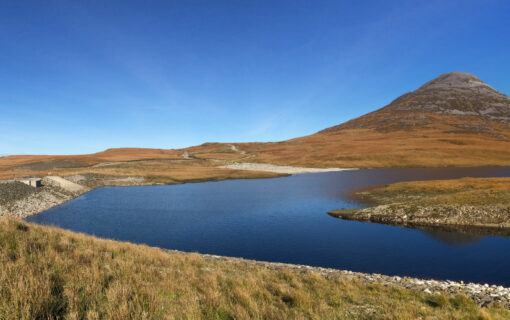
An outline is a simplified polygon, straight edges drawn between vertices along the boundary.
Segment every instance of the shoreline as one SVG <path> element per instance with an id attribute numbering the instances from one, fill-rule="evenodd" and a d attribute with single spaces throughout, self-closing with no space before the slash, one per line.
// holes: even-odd
<path id="1" fill-rule="evenodd" d="M 262 261 L 233 257 L 196 253 L 191 253 L 168 249 L 166 251 L 193 254 L 197 254 L 206 260 L 223 261 L 238 264 L 256 266 L 261 266 L 271 270 L 289 270 L 293 272 L 319 274 L 329 280 L 341 278 L 350 281 L 358 281 L 369 284 L 376 284 L 386 286 L 391 286 L 420 291 L 423 293 L 432 295 L 441 294 L 456 295 L 461 294 L 471 299 L 479 306 L 486 306 L 492 303 L 498 303 L 502 305 L 506 308 L 510 309 L 510 287 L 506 287 L 499 285 L 480 284 L 476 283 L 459 281 L 427 279 L 405 276 L 393 276 L 374 273 L 365 273 L 346 270 L 304 265 Z"/>
<path id="2" fill-rule="evenodd" d="M 8 217 L 22 219 L 44 212 L 54 207 L 61 205 L 82 195 L 94 189 L 84 188 L 74 191 L 67 190 L 49 182 L 47 177 L 43 177 L 44 186 L 39 188 L 41 190 L 34 189 L 33 193 L 22 199 L 16 200 L 5 206 L 0 206 L 0 217 Z"/>
<path id="3" fill-rule="evenodd" d="M 349 221 L 355 221 L 363 223 L 368 223 L 381 224 L 389 226 L 423 230 L 426 231 L 437 231 L 450 232 L 468 235 L 479 236 L 496 236 L 510 238 L 510 227 L 502 227 L 498 225 L 457 224 L 424 223 L 409 221 L 404 222 L 391 217 L 386 220 L 379 220 L 379 218 L 370 218 L 363 216 L 362 218 L 358 218 L 356 214 L 342 213 L 341 211 L 347 211 L 353 209 L 341 209 L 337 210 L 333 210 L 326 213 L 334 218 Z"/>
<path id="4" fill-rule="evenodd" d="M 510 177 L 497 177 L 479 178 L 465 177 L 457 179 L 431 180 L 400 182 L 362 189 L 351 192 L 351 198 L 366 203 L 369 207 L 358 209 L 340 209 L 327 212 L 331 216 L 346 220 L 352 220 L 415 228 L 420 227 L 443 229 L 456 229 L 467 230 L 471 229 L 479 233 L 493 234 L 506 236 L 510 236 Z"/>
<path id="5" fill-rule="evenodd" d="M 252 171 L 258 171 L 278 173 L 285 174 L 299 174 L 310 173 L 333 172 L 340 171 L 359 170 L 356 168 L 308 168 L 304 167 L 284 166 L 262 163 L 249 163 L 245 162 L 243 163 L 234 163 L 227 165 L 219 166 L 219 168 L 239 170 Z"/>
<path id="6" fill-rule="evenodd" d="M 495 206 L 427 206 L 418 208 L 405 205 L 401 205 L 397 208 L 390 205 L 380 205 L 361 209 L 340 209 L 327 212 L 330 216 L 344 220 L 383 224 L 394 226 L 414 228 L 426 227 L 438 230 L 451 231 L 460 231 L 466 233 L 466 231 L 473 231 L 479 234 L 489 235 L 510 236 L 510 221 L 501 221 L 496 222 L 470 219 L 469 215 L 481 214 L 489 212 L 497 212 L 497 218 L 510 214 L 510 208 L 502 208 Z"/>
<path id="7" fill-rule="evenodd" d="M 241 169 L 236 166 L 245 164 L 238 163 L 225 166 L 221 166 L 218 168 L 241 170 L 241 171 L 268 172 L 278 174 L 270 177 L 262 175 L 251 177 L 229 178 L 204 178 L 188 179 L 184 181 L 159 182 L 151 180 L 141 176 L 112 176 L 98 178 L 93 175 L 89 177 L 82 175 L 43 177 L 43 187 L 24 199 L 22 199 L 10 204 L 10 208 L 5 208 L 0 205 L 0 217 L 6 216 L 8 217 L 24 219 L 28 217 L 42 213 L 52 208 L 63 204 L 91 191 L 102 187 L 139 186 L 147 186 L 170 185 L 193 183 L 211 182 L 238 179 L 259 179 L 284 177 L 296 174 L 327 172 L 350 170 L 356 170 L 358 169 L 335 168 L 324 169 L 318 168 L 306 168 L 285 166 L 267 165 L 263 165 L 264 168 L 278 168 L 273 170 Z M 71 190 L 67 190 L 48 178 L 59 178 L 67 183 L 71 184 Z M 72 185 L 76 185 L 81 187 L 78 192 Z M 233 165 L 236 168 L 228 168 Z"/>
<path id="8" fill-rule="evenodd" d="M 474 301 L 478 306 L 486 306 L 492 303 L 498 303 L 510 309 L 510 288 L 496 285 L 468 283 L 445 280 L 423 279 L 413 277 L 401 276 L 392 276 L 373 273 L 365 273 L 345 270 L 294 264 L 290 264 L 275 262 L 270 262 L 207 254 L 195 253 L 207 260 L 212 260 L 225 261 L 238 264 L 263 266 L 268 269 L 287 269 L 294 272 L 319 274 L 323 276 L 327 279 L 333 279 L 342 278 L 347 280 L 356 281 L 372 284 L 379 284 L 385 286 L 394 286 L 403 288 L 416 290 L 428 294 L 445 294 L 454 295 L 461 294 L 465 295 Z M 13 215 L 6 215 L 4 216 L 23 219 L 29 216 L 41 213 L 52 208 L 74 199 L 88 192 L 104 186 L 117 186 L 117 185 L 104 185 L 89 187 L 84 187 L 83 191 L 70 194 L 68 193 L 57 201 L 52 202 L 45 206 L 40 206 L 31 211 L 25 211 L 25 214 Z M 155 183 L 147 183 L 137 180 L 136 184 L 118 185 L 120 186 L 146 186 L 159 185 Z M 40 197 L 35 197 L 29 196 L 30 199 L 24 199 L 21 201 L 36 202 L 41 201 Z M 188 254 L 192 253 L 175 250 L 161 249 L 170 252 L 178 252 Z M 65 177 L 70 181 L 72 177 Z M 200 182 L 210 181 L 206 179 Z M 400 226 L 404 226 L 401 224 L 394 224 Z M 51 186 L 53 188 L 59 187 Z"/>

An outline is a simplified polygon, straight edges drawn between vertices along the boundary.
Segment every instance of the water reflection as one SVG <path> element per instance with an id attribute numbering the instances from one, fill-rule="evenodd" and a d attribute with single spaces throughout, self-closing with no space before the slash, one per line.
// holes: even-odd
<path id="1" fill-rule="evenodd" d="M 448 245 L 457 246 L 463 246 L 475 243 L 479 241 L 483 240 L 484 236 L 475 234 L 464 233 L 456 231 L 449 231 L 441 230 L 430 228 L 420 228 L 421 231 L 427 235 L 440 242 Z"/>

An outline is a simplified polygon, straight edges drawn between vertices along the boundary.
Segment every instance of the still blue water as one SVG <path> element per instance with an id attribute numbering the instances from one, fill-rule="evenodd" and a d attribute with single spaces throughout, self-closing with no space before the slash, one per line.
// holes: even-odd
<path id="1" fill-rule="evenodd" d="M 482 167 L 478 168 L 429 168 L 377 169 L 296 175 L 282 178 L 221 181 L 178 185 L 135 187 L 107 187 L 96 189 L 62 205 L 26 219 L 31 222 L 53 225 L 102 237 L 145 244 L 164 248 L 261 260 L 319 266 L 365 272 L 490 283 L 510 286 L 510 239 L 491 236 L 469 236 L 453 233 L 435 232 L 369 223 L 340 220 L 327 215 L 327 211 L 339 208 L 355 208 L 364 206 L 348 198 L 353 189 L 399 181 L 465 177 L 510 176 L 510 167 Z"/>

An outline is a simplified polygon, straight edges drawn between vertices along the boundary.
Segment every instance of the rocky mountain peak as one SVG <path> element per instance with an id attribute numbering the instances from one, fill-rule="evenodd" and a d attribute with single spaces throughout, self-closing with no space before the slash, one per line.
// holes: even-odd
<path id="1" fill-rule="evenodd" d="M 442 75 L 428 82 L 417 90 L 421 90 L 459 90 L 486 89 L 495 90 L 477 77 L 475 75 L 463 72 L 450 72 Z"/>
<path id="2" fill-rule="evenodd" d="M 396 99 L 388 105 L 376 111 L 343 124 L 324 130 L 326 132 L 332 132 L 344 129 L 369 128 L 381 131 L 410 130 L 417 128 L 431 128 L 438 127 L 438 116 L 448 116 L 448 124 L 453 127 L 464 126 L 468 122 L 478 121 L 487 122 L 498 122 L 503 124 L 510 125 L 510 98 L 491 87 L 474 75 L 463 72 L 452 72 L 441 75 L 425 84 L 416 90 L 405 94 Z M 437 115 L 433 120 L 431 115 Z"/>

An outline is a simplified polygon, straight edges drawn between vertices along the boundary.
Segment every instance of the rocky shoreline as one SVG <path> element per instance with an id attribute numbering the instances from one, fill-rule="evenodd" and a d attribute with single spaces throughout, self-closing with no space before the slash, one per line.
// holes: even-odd
<path id="1" fill-rule="evenodd" d="M 38 188 L 34 188 L 17 182 L 0 184 L 1 197 L 0 208 L 0 217 L 5 216 L 22 219 L 42 212 L 71 200 L 96 188 L 109 185 L 145 185 L 143 178 L 137 177 L 117 177 L 115 176 L 103 177 L 84 175 L 76 175 L 63 178 L 54 176 L 49 176 L 42 179 L 42 187 Z"/>
<path id="2" fill-rule="evenodd" d="M 261 266 L 271 270 L 288 270 L 293 272 L 319 274 L 327 279 L 344 279 L 348 281 L 358 281 L 369 284 L 375 284 L 385 286 L 393 286 L 417 291 L 431 295 L 443 294 L 450 295 L 464 295 L 474 301 L 480 306 L 488 306 L 492 304 L 497 304 L 510 309 L 510 288 L 506 287 L 486 284 L 466 283 L 447 280 L 428 280 L 409 277 L 392 276 L 355 272 L 351 271 L 291 264 L 268 262 L 244 259 L 204 254 L 200 255 L 206 260 L 224 261 L 244 265 Z"/>
<path id="3" fill-rule="evenodd" d="M 29 186 L 23 187 L 23 192 L 18 184 L 19 183 L 5 184 L 1 187 L 10 190 L 11 197 L 2 199 L 4 201 L 0 207 L 0 217 L 6 216 L 23 219 L 27 217 L 44 211 L 73 199 L 90 190 L 85 188 L 78 192 L 71 192 L 54 184 L 46 178 L 43 178 L 43 187 L 41 187 L 36 189 Z M 24 196 L 20 198 L 19 196 L 22 191 Z M 31 188 L 31 190 L 26 188 Z"/>
<path id="4" fill-rule="evenodd" d="M 332 216 L 347 220 L 353 220 L 411 227 L 432 227 L 458 229 L 471 229 L 488 234 L 505 235 L 510 235 L 510 206 L 486 205 L 481 206 L 461 205 L 446 205 L 418 206 L 409 204 L 399 203 L 397 204 L 385 204 L 358 210 L 354 209 L 346 209 L 334 210 L 327 213 Z"/>

